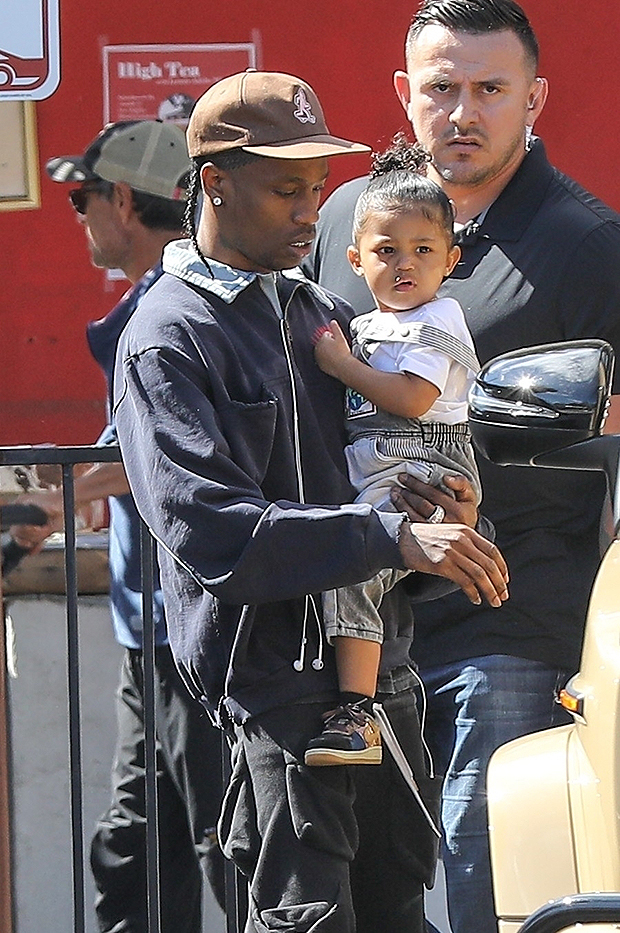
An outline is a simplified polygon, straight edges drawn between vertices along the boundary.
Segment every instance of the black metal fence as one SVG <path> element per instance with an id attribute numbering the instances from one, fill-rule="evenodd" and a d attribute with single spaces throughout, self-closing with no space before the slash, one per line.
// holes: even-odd
<path id="1" fill-rule="evenodd" d="M 79 464 L 99 462 L 120 462 L 118 447 L 79 447 L 0 447 L 0 465 L 17 466 L 57 465 L 61 466 L 65 525 L 65 558 L 69 741 L 70 807 L 72 850 L 73 933 L 85 933 L 86 916 L 85 887 L 83 800 L 78 609 L 77 542 L 75 527 L 74 467 Z M 153 612 L 154 564 L 154 544 L 146 526 L 142 525 L 141 546 L 143 593 L 143 647 L 145 714 L 147 850 L 147 916 L 149 933 L 160 933 L 160 890 L 158 876 L 158 827 L 156 778 L 155 673 L 155 636 Z M 550 903 L 531 916 L 521 928 L 522 933 L 555 933 L 576 923 L 620 923 L 620 894 L 576 895 Z M 226 878 L 226 933 L 242 933 L 247 909 L 246 884 L 229 863 Z M 224 739 L 222 745 L 222 764 L 225 779 L 228 775 L 228 753 Z"/>
<path id="2" fill-rule="evenodd" d="M 0 447 L 0 465 L 17 466 L 57 465 L 61 467 L 65 533 L 66 631 L 67 644 L 70 810 L 72 855 L 73 933 L 86 933 L 86 911 L 91 909 L 85 898 L 82 739 L 81 726 L 78 603 L 77 542 L 75 523 L 74 466 L 84 464 L 121 461 L 119 448 L 114 446 L 99 447 L 83 446 L 79 447 Z M 146 812 L 147 856 L 147 918 L 149 933 L 160 933 L 160 889 L 158 877 L 158 859 L 159 843 L 156 774 L 155 677 L 155 630 L 153 612 L 154 566 L 154 543 L 146 527 L 142 524 L 141 535 L 143 635 Z M 240 933 L 244 926 L 246 905 L 245 884 L 232 865 L 228 865 L 226 879 L 226 933 Z M 228 752 L 224 738 L 222 744 L 222 767 L 226 778 L 228 769 Z M 15 513 L 7 509 L 4 524 L 15 522 Z"/>

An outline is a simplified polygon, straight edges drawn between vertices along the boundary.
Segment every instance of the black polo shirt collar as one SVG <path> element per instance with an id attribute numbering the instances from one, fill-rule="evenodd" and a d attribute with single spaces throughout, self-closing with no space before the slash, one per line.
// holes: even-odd
<path id="1" fill-rule="evenodd" d="M 463 245 L 472 245 L 480 236 L 495 241 L 519 241 L 541 205 L 554 174 L 554 169 L 548 161 L 543 143 L 539 138 L 533 138 L 532 146 L 514 175 L 497 199 L 491 204 L 481 224 L 474 220 L 465 225 L 457 235 L 457 242 Z"/>

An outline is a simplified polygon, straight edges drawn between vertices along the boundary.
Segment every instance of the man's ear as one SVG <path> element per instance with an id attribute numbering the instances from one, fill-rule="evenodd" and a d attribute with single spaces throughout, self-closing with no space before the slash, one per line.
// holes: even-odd
<path id="1" fill-rule="evenodd" d="M 111 202 L 116 206 L 122 220 L 127 223 L 135 213 L 131 188 L 126 182 L 115 182 Z"/>
<path id="2" fill-rule="evenodd" d="M 397 70 L 393 76 L 393 82 L 396 93 L 399 100 L 409 119 L 410 89 L 409 76 L 405 71 Z"/>
<path id="3" fill-rule="evenodd" d="M 362 267 L 360 254 L 358 248 L 352 244 L 347 249 L 347 257 L 355 274 L 359 276 L 363 276 L 364 272 Z"/>
<path id="4" fill-rule="evenodd" d="M 546 78 L 542 77 L 536 77 L 533 82 L 528 97 L 526 121 L 526 126 L 533 127 L 544 107 L 548 94 L 548 82 Z"/>
<path id="5" fill-rule="evenodd" d="M 224 200 L 223 187 L 223 183 L 227 174 L 210 162 L 206 162 L 200 169 L 200 177 L 202 190 L 205 196 L 213 203 L 215 198 L 220 200 L 214 202 L 220 206 Z"/>

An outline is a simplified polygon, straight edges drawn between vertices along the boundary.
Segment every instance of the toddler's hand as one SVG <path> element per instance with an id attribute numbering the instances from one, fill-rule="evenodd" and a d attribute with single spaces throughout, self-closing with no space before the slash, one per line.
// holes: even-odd
<path id="1" fill-rule="evenodd" d="M 340 363 L 350 357 L 351 351 L 345 335 L 337 321 L 332 320 L 329 325 L 318 328 L 313 338 L 315 357 L 317 363 L 323 372 L 339 379 Z"/>
<path id="2" fill-rule="evenodd" d="M 331 334 L 330 328 L 328 324 L 320 326 L 316 329 L 313 335 L 313 346 L 317 347 L 316 346 L 322 337 L 327 334 Z"/>

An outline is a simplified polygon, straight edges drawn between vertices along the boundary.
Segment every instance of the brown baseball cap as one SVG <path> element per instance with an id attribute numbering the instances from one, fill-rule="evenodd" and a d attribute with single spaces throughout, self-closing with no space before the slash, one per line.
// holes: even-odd
<path id="1" fill-rule="evenodd" d="M 283 73 L 248 70 L 225 78 L 210 87 L 195 104 L 187 129 L 187 144 L 190 157 L 210 156 L 237 148 L 262 156 L 286 159 L 305 159 L 368 151 L 371 147 L 333 136 L 328 130 L 319 100 L 310 86 L 299 78 Z"/>

